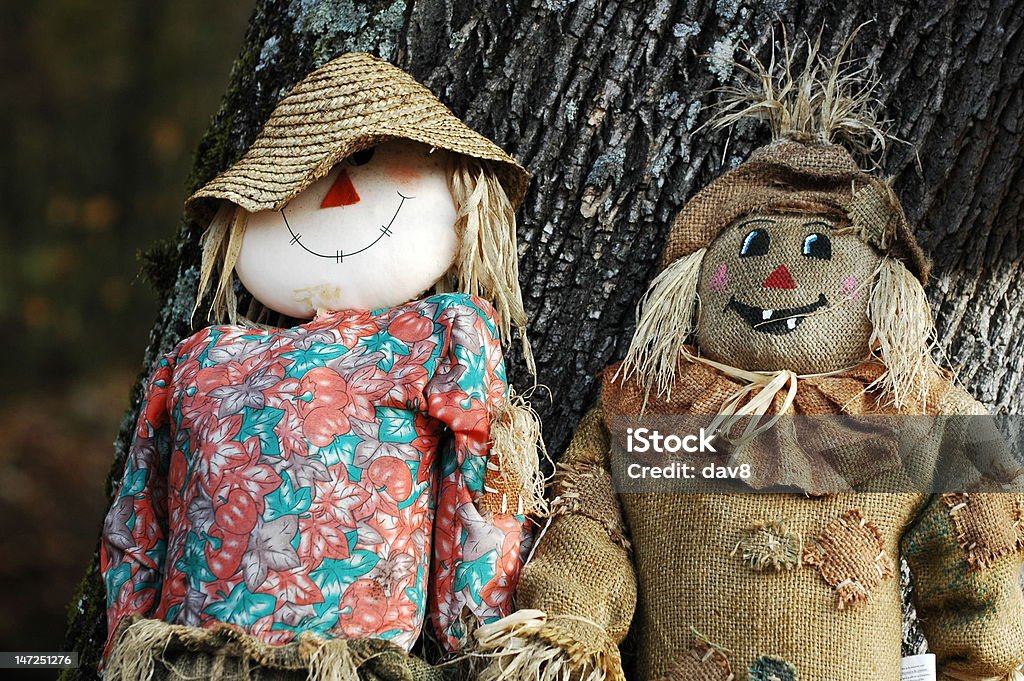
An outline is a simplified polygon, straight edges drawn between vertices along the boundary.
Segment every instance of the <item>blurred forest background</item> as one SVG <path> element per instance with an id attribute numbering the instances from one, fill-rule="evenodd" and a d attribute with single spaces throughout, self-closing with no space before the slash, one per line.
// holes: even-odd
<path id="1" fill-rule="evenodd" d="M 126 409 L 157 307 L 155 292 L 141 277 L 139 253 L 161 238 L 173 242 L 193 153 L 222 96 L 253 5 L 252 0 L 35 0 L 0 4 L 0 318 L 4 388 L 0 400 L 0 650 L 59 650 L 65 632 L 66 606 L 93 553 L 105 505 L 104 483 L 119 422 Z"/>

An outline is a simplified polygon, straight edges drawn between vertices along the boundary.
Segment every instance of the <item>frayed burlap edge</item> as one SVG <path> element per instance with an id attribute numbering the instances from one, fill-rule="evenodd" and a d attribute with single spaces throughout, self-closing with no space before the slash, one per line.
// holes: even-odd
<path id="1" fill-rule="evenodd" d="M 1024 548 L 1024 505 L 1019 497 L 1015 500 L 1015 517 L 1006 519 L 1012 523 L 1016 539 L 1013 543 L 1000 546 L 990 546 L 981 544 L 971 539 L 962 512 L 970 509 L 971 495 L 964 493 L 948 493 L 943 495 L 943 500 L 949 508 L 949 515 L 953 525 L 956 538 L 964 553 L 971 570 L 984 570 L 990 568 L 1001 558 Z"/>
<path id="2" fill-rule="evenodd" d="M 524 397 L 518 394 L 509 386 L 507 395 L 499 408 L 492 411 L 493 420 L 490 433 L 491 451 L 485 479 L 485 493 L 478 504 L 483 510 L 493 513 L 504 513 L 546 515 L 548 506 L 544 494 L 544 480 L 540 466 L 541 457 L 546 457 L 539 417 Z"/>
<path id="3" fill-rule="evenodd" d="M 616 498 L 610 475 L 606 469 L 594 464 L 583 462 L 560 463 L 555 472 L 555 483 L 557 494 L 550 504 L 550 513 L 552 517 L 569 514 L 584 516 L 599 523 L 605 530 L 612 543 L 628 551 L 631 547 L 624 521 L 617 505 L 613 506 Z M 598 505 L 597 499 L 608 499 L 609 503 Z"/>
<path id="4" fill-rule="evenodd" d="M 208 629 L 166 623 L 160 620 L 137 617 L 124 621 L 119 630 L 116 643 L 105 666 L 104 681 L 148 681 L 153 678 L 157 663 L 166 664 L 165 656 L 172 645 L 196 652 L 205 651 L 215 654 L 228 654 L 264 667 L 282 670 L 306 671 L 309 681 L 359 681 L 358 668 L 370 659 L 382 653 L 361 654 L 351 649 L 350 642 L 343 639 L 325 639 L 308 632 L 300 634 L 296 642 L 280 646 L 266 644 L 232 625 L 224 624 Z M 394 651 L 405 653 L 395 647 Z"/>
<path id="5" fill-rule="evenodd" d="M 671 664 L 667 673 L 656 681 L 690 681 L 695 678 L 693 674 L 701 674 L 701 679 L 708 678 L 709 673 L 719 677 L 721 681 L 735 681 L 736 677 L 728 655 L 729 651 L 711 642 L 696 632 L 697 640 L 686 653 Z"/>
<path id="6" fill-rule="evenodd" d="M 489 658 L 489 663 L 479 677 L 480 681 L 593 681 L 625 681 L 619 650 L 598 625 L 593 624 L 602 632 L 603 649 L 595 650 L 566 635 L 553 622 L 557 617 L 550 618 L 543 611 L 523 609 L 494 623 L 479 627 L 474 633 L 477 644 L 476 654 Z M 561 616 L 567 619 L 580 620 L 584 618 Z"/>
<path id="7" fill-rule="evenodd" d="M 804 546 L 802 535 L 790 529 L 785 520 L 772 520 L 758 523 L 749 528 L 729 555 L 738 557 L 748 569 L 760 572 L 791 570 L 801 566 L 803 560 Z"/>
<path id="8" fill-rule="evenodd" d="M 850 607 L 864 604 L 869 600 L 871 591 L 895 575 L 895 567 L 884 547 L 884 538 L 878 526 L 866 517 L 861 509 L 854 507 L 829 523 L 815 538 L 805 545 L 803 556 L 803 564 L 817 568 L 820 575 L 835 591 L 837 610 L 844 610 Z M 863 569 L 862 574 L 851 574 L 851 564 L 866 563 L 872 567 Z M 871 551 L 871 556 L 862 554 L 865 548 Z M 866 547 L 864 543 L 875 545 Z"/>

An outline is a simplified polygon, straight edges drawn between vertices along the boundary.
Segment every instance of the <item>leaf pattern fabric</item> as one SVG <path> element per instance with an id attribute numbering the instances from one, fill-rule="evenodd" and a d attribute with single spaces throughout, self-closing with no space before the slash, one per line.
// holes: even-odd
<path id="1" fill-rule="evenodd" d="M 271 645 L 288 643 L 307 630 L 328 637 L 376 637 L 411 649 L 429 612 L 447 649 L 457 650 L 464 635 L 465 613 L 486 624 L 508 614 L 519 571 L 524 516 L 505 514 L 483 516 L 475 503 L 484 490 L 492 415 L 506 397 L 507 383 L 493 309 L 485 300 L 462 294 L 441 294 L 384 311 L 337 311 L 290 330 L 260 331 L 231 326 L 210 327 L 188 338 L 159 362 L 150 379 L 121 483 L 104 525 L 101 559 L 107 593 L 109 652 L 120 621 L 135 614 L 203 628 L 230 622 Z M 441 446 L 444 427 L 453 433 L 451 446 Z"/>

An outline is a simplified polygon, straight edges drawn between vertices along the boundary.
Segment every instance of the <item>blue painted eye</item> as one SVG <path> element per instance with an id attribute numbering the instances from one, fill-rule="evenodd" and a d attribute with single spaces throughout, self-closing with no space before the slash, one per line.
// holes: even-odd
<path id="1" fill-rule="evenodd" d="M 746 235 L 742 243 L 739 253 L 740 257 L 755 256 L 762 256 L 767 254 L 770 244 L 770 237 L 767 231 L 763 229 L 755 229 Z"/>
<path id="2" fill-rule="evenodd" d="M 830 260 L 832 255 L 831 242 L 827 236 L 819 233 L 809 234 L 804 240 L 802 252 L 804 256 L 809 257 L 826 260 Z"/>

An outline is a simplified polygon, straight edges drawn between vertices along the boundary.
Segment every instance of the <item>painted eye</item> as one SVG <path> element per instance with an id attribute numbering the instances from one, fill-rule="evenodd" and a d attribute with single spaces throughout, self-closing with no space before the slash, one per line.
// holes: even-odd
<path id="1" fill-rule="evenodd" d="M 348 157 L 347 161 L 354 166 L 361 166 L 370 162 L 375 152 L 375 146 L 356 152 Z"/>
<path id="2" fill-rule="evenodd" d="M 770 237 L 767 231 L 763 229 L 755 229 L 746 235 L 742 243 L 739 253 L 740 257 L 755 256 L 762 256 L 767 254 L 770 244 Z"/>
<path id="3" fill-rule="evenodd" d="M 831 242 L 827 236 L 819 233 L 809 234 L 804 240 L 802 250 L 803 256 L 826 260 L 830 260 L 832 255 Z"/>

